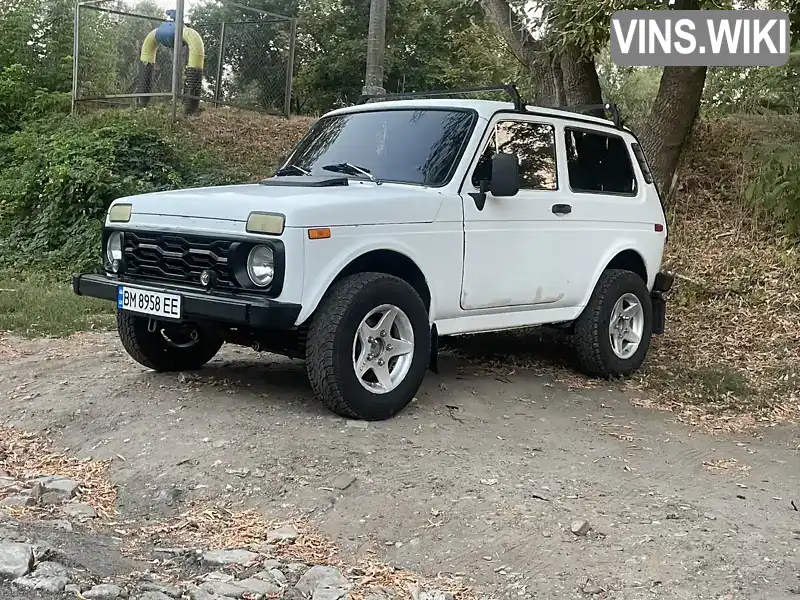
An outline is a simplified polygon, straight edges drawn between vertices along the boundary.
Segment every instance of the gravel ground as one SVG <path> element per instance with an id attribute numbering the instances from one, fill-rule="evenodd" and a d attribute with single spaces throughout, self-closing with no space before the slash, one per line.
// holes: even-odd
<path id="1" fill-rule="evenodd" d="M 483 376 L 475 363 L 444 355 L 440 375 L 429 374 L 416 402 L 395 419 L 380 423 L 348 422 L 329 413 L 313 399 L 302 364 L 229 346 L 200 373 L 159 375 L 139 367 L 125 355 L 113 334 L 97 333 L 60 341 L 9 341 L 0 365 L 0 423 L 44 433 L 79 457 L 112 460 L 111 476 L 117 485 L 120 519 L 154 520 L 175 518 L 192 502 L 223 501 L 234 507 L 256 508 L 271 520 L 301 515 L 337 543 L 344 558 L 355 560 L 368 556 L 423 574 L 462 573 L 481 597 L 660 599 L 780 599 L 800 596 L 800 511 L 800 430 L 787 425 L 733 438 L 688 430 L 666 414 L 635 407 L 621 392 L 611 389 L 571 390 L 544 377 L 518 371 L 505 377 Z M 65 551 L 79 564 L 93 563 L 96 570 L 126 568 L 108 553 L 106 568 L 89 539 L 71 537 Z M 0 598 L 37 598 L 1 587 Z"/>

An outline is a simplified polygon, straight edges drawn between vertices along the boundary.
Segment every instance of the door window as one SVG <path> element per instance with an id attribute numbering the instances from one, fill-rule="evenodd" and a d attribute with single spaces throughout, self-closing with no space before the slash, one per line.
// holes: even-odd
<path id="1" fill-rule="evenodd" d="M 488 180 L 491 175 L 491 159 L 498 152 L 514 154 L 518 157 L 520 165 L 520 189 L 533 190 L 556 190 L 558 186 L 556 160 L 555 131 L 553 125 L 521 121 L 502 121 L 497 123 L 492 132 L 491 137 L 473 173 L 472 182 L 477 188 L 482 180 Z"/>

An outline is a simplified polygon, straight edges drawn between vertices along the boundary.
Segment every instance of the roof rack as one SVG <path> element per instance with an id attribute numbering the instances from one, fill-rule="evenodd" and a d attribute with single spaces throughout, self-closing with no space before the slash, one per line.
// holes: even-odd
<path id="1" fill-rule="evenodd" d="M 360 96 L 357 104 L 361 105 L 375 99 L 391 99 L 414 98 L 439 97 L 463 94 L 468 94 L 492 92 L 504 92 L 512 99 L 516 112 L 525 113 L 531 112 L 521 97 L 515 84 L 499 84 L 493 86 L 444 90 L 434 90 L 418 92 L 402 92 Z M 618 107 L 613 103 L 605 103 L 603 104 L 571 105 L 567 106 L 554 106 L 549 108 L 578 114 L 601 110 L 610 114 L 615 127 L 622 130 L 623 124 Z"/>
<path id="2" fill-rule="evenodd" d="M 623 129 L 623 122 L 621 118 L 619 109 L 615 103 L 606 103 L 602 104 L 596 104 L 576 105 L 553 107 L 553 108 L 570 112 L 583 113 L 599 110 L 610 113 L 612 121 L 617 129 Z"/>
<path id="3" fill-rule="evenodd" d="M 359 105 L 364 104 L 373 99 L 380 99 L 421 98 L 435 96 L 446 96 L 462 94 L 469 94 L 491 92 L 504 92 L 510 96 L 514 104 L 515 108 L 518 112 L 526 112 L 525 105 L 515 85 L 513 84 L 503 84 L 494 86 L 472 88 L 445 90 L 434 90 L 422 92 L 396 93 L 391 93 L 375 95 L 361 95 L 357 103 Z"/>

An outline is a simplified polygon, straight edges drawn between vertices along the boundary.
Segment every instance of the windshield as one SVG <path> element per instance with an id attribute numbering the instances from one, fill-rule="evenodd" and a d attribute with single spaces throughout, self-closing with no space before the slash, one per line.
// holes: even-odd
<path id="1" fill-rule="evenodd" d="M 428 186 L 441 186 L 448 182 L 468 140 L 475 122 L 475 113 L 471 111 L 426 109 L 422 110 L 394 109 L 353 113 L 321 118 L 311 129 L 308 135 L 301 141 L 283 170 L 303 171 L 316 175 L 331 175 L 333 171 L 360 178 L 367 177 L 364 170 L 378 181 L 409 183 Z"/>

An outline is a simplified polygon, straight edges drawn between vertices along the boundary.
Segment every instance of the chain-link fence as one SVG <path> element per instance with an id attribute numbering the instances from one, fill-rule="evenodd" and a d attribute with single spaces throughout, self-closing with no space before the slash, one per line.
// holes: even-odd
<path id="1" fill-rule="evenodd" d="M 73 67 L 73 111 L 80 106 L 145 106 L 160 102 L 169 104 L 175 117 L 182 108 L 188 114 L 197 112 L 200 102 L 290 115 L 296 29 L 296 19 L 222 0 L 86 0 L 76 4 Z M 174 52 L 176 39 L 183 39 L 178 52 Z"/>

